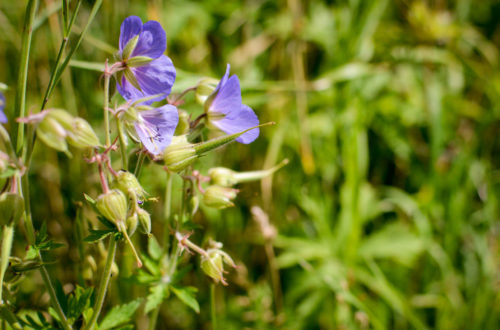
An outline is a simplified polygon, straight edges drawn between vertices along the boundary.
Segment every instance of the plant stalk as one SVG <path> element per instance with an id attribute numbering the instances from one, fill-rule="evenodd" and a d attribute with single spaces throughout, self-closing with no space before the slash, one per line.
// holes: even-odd
<path id="1" fill-rule="evenodd" d="M 113 235 L 110 239 L 108 250 L 108 254 L 106 260 L 105 267 L 102 274 L 98 291 L 95 303 L 93 309 L 93 313 L 91 319 L 85 329 L 90 330 L 95 328 L 97 320 L 99 316 L 103 306 L 105 296 L 108 288 L 111 275 L 112 266 L 115 258 L 117 242 L 116 238 Z"/>

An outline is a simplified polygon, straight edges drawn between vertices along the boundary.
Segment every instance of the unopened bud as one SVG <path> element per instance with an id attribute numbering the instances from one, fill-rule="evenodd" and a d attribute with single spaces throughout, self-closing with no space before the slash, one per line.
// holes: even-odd
<path id="1" fill-rule="evenodd" d="M 141 200 L 145 198 L 146 193 L 138 181 L 135 175 L 127 171 L 120 170 L 116 179 L 116 187 L 126 194 L 132 192 L 136 195 L 136 199 Z"/>
<path id="2" fill-rule="evenodd" d="M 137 211 L 137 213 L 139 221 L 139 231 L 144 234 L 149 235 L 151 232 L 151 218 L 149 213 L 143 209 L 139 208 Z"/>
<path id="3" fill-rule="evenodd" d="M 217 283 L 221 282 L 225 285 L 227 284 L 223 276 L 224 272 L 224 262 L 232 267 L 236 267 L 235 263 L 229 255 L 221 250 L 217 249 L 208 249 L 206 255 L 202 257 L 200 268 Z"/>
<path id="4" fill-rule="evenodd" d="M 218 79 L 208 78 L 203 78 L 198 84 L 195 93 L 195 98 L 198 103 L 202 105 L 203 105 L 211 94 L 212 94 L 216 87 L 218 83 Z"/>
<path id="5" fill-rule="evenodd" d="M 97 147 L 101 145 L 98 138 L 89 123 L 85 120 L 83 118 L 75 117 L 72 121 L 70 130 L 68 130 L 68 142 L 75 147 L 80 148 L 90 148 Z"/>
<path id="6" fill-rule="evenodd" d="M 190 128 L 189 118 L 189 114 L 186 111 L 178 109 L 179 120 L 174 135 L 183 135 L 188 133 Z"/>
<path id="7" fill-rule="evenodd" d="M 5 192 L 0 195 L 0 225 L 9 225 L 18 222 L 22 215 L 24 211 L 24 200 L 20 195 L 13 193 Z"/>
<path id="8" fill-rule="evenodd" d="M 134 234 L 138 226 L 138 218 L 137 213 L 132 214 L 134 215 L 129 216 L 126 220 L 126 226 L 128 235 L 131 236 Z"/>
<path id="9" fill-rule="evenodd" d="M 62 125 L 55 119 L 51 116 L 47 115 L 43 119 L 39 124 L 36 130 L 38 138 L 50 147 L 59 151 L 67 152 L 68 150 L 67 144 L 65 139 L 67 135 L 66 131 Z"/>
<path id="10" fill-rule="evenodd" d="M 100 213 L 107 219 L 111 221 L 116 224 L 117 222 L 126 220 L 127 210 L 127 200 L 125 196 L 119 189 L 114 189 L 110 191 L 99 196 L 96 201 L 96 206 Z"/>
<path id="11" fill-rule="evenodd" d="M 222 209 L 234 206 L 233 199 L 236 198 L 237 192 L 238 190 L 226 187 L 216 185 L 212 185 L 207 188 L 203 196 L 203 200 L 205 205 L 218 209 Z"/>
<path id="12" fill-rule="evenodd" d="M 173 137 L 172 144 L 165 148 L 164 153 L 164 158 L 165 164 L 170 171 L 174 172 L 178 172 L 184 169 L 195 161 L 197 158 L 196 152 L 192 144 L 188 142 L 186 136 Z"/>
<path id="13" fill-rule="evenodd" d="M 230 187 L 236 184 L 237 182 L 235 175 L 236 173 L 232 170 L 227 168 L 221 167 L 216 167 L 218 168 L 213 168 L 208 171 L 208 175 L 210 176 L 211 180 L 214 184 L 226 187 Z"/>
<path id="14" fill-rule="evenodd" d="M 189 209 L 192 216 L 198 211 L 199 205 L 199 198 L 196 194 L 195 196 L 192 196 L 189 201 Z"/>
<path id="15" fill-rule="evenodd" d="M 50 109 L 47 114 L 46 117 L 52 118 L 58 122 L 65 130 L 71 130 L 72 124 L 74 117 L 69 113 L 65 110 L 61 109 Z"/>

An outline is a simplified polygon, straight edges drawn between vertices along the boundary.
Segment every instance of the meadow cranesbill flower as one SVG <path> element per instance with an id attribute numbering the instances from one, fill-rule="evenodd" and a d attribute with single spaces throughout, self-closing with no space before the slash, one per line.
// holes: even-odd
<path id="1" fill-rule="evenodd" d="M 143 102 L 145 104 L 150 104 L 155 101 L 160 101 L 170 94 L 171 88 L 175 80 L 176 72 L 172 62 L 164 53 L 166 49 L 166 34 L 159 22 L 153 21 L 149 21 L 143 24 L 140 18 L 136 16 L 130 16 L 124 20 L 121 26 L 118 55 L 120 62 L 121 71 L 118 72 L 117 79 L 117 89 L 122 96 L 127 100 L 135 100 L 149 96 L 160 94 L 161 95 Z"/>
<path id="2" fill-rule="evenodd" d="M 206 113 L 209 124 L 223 131 L 228 134 L 234 134 L 259 125 L 259 121 L 256 115 L 252 109 L 246 105 L 242 104 L 240 84 L 238 77 L 234 74 L 229 78 L 230 66 L 228 63 L 226 72 L 213 92 L 208 98 L 205 104 Z M 236 141 L 246 144 L 253 142 L 259 135 L 259 129 L 255 128 L 239 136 Z"/>
<path id="3" fill-rule="evenodd" d="M 154 108 L 147 106 L 138 106 L 141 108 L 147 108 L 144 110 L 131 108 L 130 111 L 133 113 L 132 120 L 127 120 L 127 123 L 134 126 L 136 135 L 129 131 L 133 137 L 137 137 L 151 154 L 156 155 L 161 154 L 166 147 L 170 145 L 177 125 L 179 120 L 177 107 L 168 104 L 158 108 Z"/>
<path id="4" fill-rule="evenodd" d="M 5 105 L 5 99 L 4 95 L 0 92 L 0 123 L 7 123 L 7 118 L 4 112 L 3 112 Z"/>

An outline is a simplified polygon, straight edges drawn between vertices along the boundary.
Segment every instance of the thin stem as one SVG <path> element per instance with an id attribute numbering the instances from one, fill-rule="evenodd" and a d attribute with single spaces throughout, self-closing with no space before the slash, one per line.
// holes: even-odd
<path id="1" fill-rule="evenodd" d="M 210 285 L 210 296 L 211 314 L 212 326 L 212 330 L 216 330 L 217 328 L 216 308 L 215 289 L 215 285 L 216 284 L 212 283 Z"/>
<path id="2" fill-rule="evenodd" d="M 89 330 L 94 329 L 95 326 L 100 313 L 103 306 L 105 296 L 108 288 L 109 282 L 111 275 L 112 265 L 114 261 L 116 251 L 117 241 L 113 235 L 110 239 L 106 261 L 105 267 L 102 274 L 96 300 L 93 309 L 93 313 L 91 319 L 85 329 Z"/>
<path id="3" fill-rule="evenodd" d="M 141 151 L 138 158 L 135 170 L 134 171 L 134 175 L 138 178 L 140 175 L 141 169 L 143 165 L 146 155 L 146 153 L 142 151 Z"/>
<path id="4" fill-rule="evenodd" d="M 121 155 L 122 163 L 122 168 L 127 171 L 128 171 L 128 165 L 127 146 L 126 140 L 123 129 L 123 125 L 119 119 L 120 118 L 116 118 L 116 124 L 119 138 Z"/>
<path id="5" fill-rule="evenodd" d="M 3 286 L 4 276 L 9 263 L 9 259 L 11 252 L 12 245 L 14 233 L 14 227 L 11 223 L 11 225 L 7 225 L 3 226 L 2 241 L 2 246 L 0 266 L 0 305 L 3 305 L 3 291 L 2 293 Z"/>
<path id="6" fill-rule="evenodd" d="M 25 117 L 26 111 L 26 94 L 29 62 L 31 43 L 33 31 L 33 26 L 38 5 L 38 0 L 29 0 L 26 10 L 25 22 L 24 22 L 22 42 L 21 58 L 20 63 L 15 102 L 15 107 L 18 117 Z M 20 151 L 24 143 L 24 123 L 19 123 L 17 135 L 17 151 Z"/>
<path id="7" fill-rule="evenodd" d="M 46 89 L 41 108 L 40 110 L 44 110 L 47 102 L 48 102 L 49 98 L 54 86 L 56 78 L 56 74 L 58 71 L 60 62 L 61 62 L 64 51 L 68 43 L 70 33 L 74 22 L 78 13 L 82 0 L 79 0 L 76 6 L 71 19 L 68 26 L 64 28 L 64 35 L 62 40 L 60 46 L 53 69 L 51 73 L 50 79 Z"/>
<path id="8" fill-rule="evenodd" d="M 165 193 L 164 217 L 165 221 L 164 230 L 164 234 L 163 238 L 164 240 L 165 252 L 168 248 L 169 242 L 168 237 L 169 239 L 169 231 L 171 223 L 170 222 L 171 215 L 172 197 L 172 188 L 173 176 L 170 172 L 165 172 L 167 173 Z"/>
<path id="9" fill-rule="evenodd" d="M 106 148 L 108 148 L 111 144 L 110 132 L 109 119 L 109 92 L 110 76 L 106 71 L 104 74 L 104 122 L 105 130 L 106 144 Z M 106 65 L 107 67 L 107 63 L 106 61 Z"/>

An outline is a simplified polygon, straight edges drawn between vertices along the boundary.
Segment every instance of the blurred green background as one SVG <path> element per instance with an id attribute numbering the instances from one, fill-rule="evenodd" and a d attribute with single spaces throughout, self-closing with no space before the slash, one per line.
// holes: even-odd
<path id="1" fill-rule="evenodd" d="M 228 274 L 229 287 L 217 287 L 217 301 L 220 329 L 359 329 L 427 329 L 498 329 L 500 322 L 500 247 L 499 243 L 500 153 L 500 2 L 491 0 L 408 1 L 404 0 L 286 1 L 253 0 L 239 1 L 141 1 L 105 0 L 74 60 L 101 63 L 116 51 L 121 21 L 131 14 L 146 20 L 158 20 L 167 31 L 167 51 L 178 71 L 174 92 L 179 92 L 206 76 L 220 78 L 228 62 L 242 82 L 243 101 L 254 109 L 262 122 L 275 121 L 278 125 L 262 128 L 260 138 L 250 145 L 233 144 L 197 162 L 202 174 L 215 165 L 240 170 L 268 168 L 287 157 L 291 162 L 271 178 L 242 186 L 235 208 L 215 212 L 205 208 L 194 220 L 199 227 L 191 239 L 200 243 L 211 237 L 221 242 L 240 267 Z M 99 265 L 104 259 L 96 248 L 75 243 L 75 218 L 91 213 L 79 209 L 84 194 L 99 195 L 96 168 L 86 164 L 76 151 L 72 160 L 38 143 L 30 176 L 35 227 L 47 220 L 50 236 L 67 246 L 50 255 L 56 261 L 49 269 L 68 291 L 76 282 L 95 285 L 98 273 L 81 278 L 91 254 Z M 28 109 L 38 111 L 61 40 L 60 1 L 42 0 L 33 39 L 28 85 Z M 48 106 L 64 108 L 89 120 L 102 137 L 102 87 L 98 72 L 84 69 L 75 61 L 67 70 Z M 22 28 L 26 1 L 2 1 L 0 5 L 0 81 L 8 84 L 6 112 L 11 120 L 8 128 L 13 131 L 13 111 Z M 200 270 L 197 258 L 186 256 L 182 263 L 194 263 L 194 271 L 184 281 L 200 289 L 197 297 L 203 310 L 197 315 L 173 297 L 164 303 L 157 328 L 187 329 L 210 328 L 209 281 Z M 120 275 L 110 289 L 106 307 L 147 295 L 147 288 L 128 285 L 124 279 L 134 271 L 122 264 Z M 48 307 L 37 272 L 18 290 L 20 305 L 34 310 Z M 160 166 L 149 164 L 142 172 L 140 180 L 153 196 L 162 196 L 166 177 Z M 261 206 L 277 233 L 267 235 L 252 217 L 251 206 Z M 152 205 L 154 234 L 162 235 L 161 205 Z M 26 243 L 22 228 L 16 232 L 15 255 L 22 256 Z M 92 1 L 85 1 L 76 23 L 78 32 L 86 20 Z M 202 111 L 189 97 L 184 108 L 195 115 Z M 138 329 L 146 323 L 142 312 L 137 313 Z M 146 240 L 138 242 L 145 250 Z"/>

